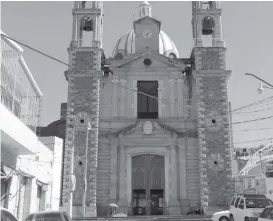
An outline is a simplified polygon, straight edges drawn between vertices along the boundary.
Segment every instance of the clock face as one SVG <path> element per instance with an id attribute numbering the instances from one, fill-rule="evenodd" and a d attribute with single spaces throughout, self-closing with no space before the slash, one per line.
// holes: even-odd
<path id="1" fill-rule="evenodd" d="M 146 38 L 151 38 L 152 36 L 152 31 L 150 30 L 145 30 L 143 33 L 143 37 Z"/>

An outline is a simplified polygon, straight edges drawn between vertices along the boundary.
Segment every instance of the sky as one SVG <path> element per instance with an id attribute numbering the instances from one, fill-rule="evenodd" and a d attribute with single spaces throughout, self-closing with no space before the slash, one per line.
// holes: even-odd
<path id="1" fill-rule="evenodd" d="M 256 79 L 245 75 L 246 72 L 252 73 L 273 84 L 273 28 L 272 24 L 273 18 L 273 2 L 260 2 L 221 2 L 223 33 L 227 47 L 226 59 L 227 69 L 232 71 L 228 84 L 228 95 L 233 109 L 273 96 L 273 89 L 265 89 L 263 94 L 258 94 L 257 89 L 260 82 Z M 48 2 L 44 1 L 28 2 L 17 2 L 2 2 L 1 13 L 1 29 L 11 37 L 26 44 L 63 61 L 68 63 L 68 56 L 67 49 L 70 43 L 72 34 L 72 12 L 73 2 Z M 67 100 L 67 83 L 64 76 L 64 72 L 67 68 L 65 65 L 55 62 L 24 47 L 24 57 L 33 75 L 43 94 L 43 102 L 41 118 L 41 125 L 46 125 L 60 118 L 60 104 Z M 161 28 L 172 38 L 178 49 L 180 57 L 189 58 L 192 47 L 191 2 L 187 1 L 151 1 L 153 17 L 161 21 Z M 253 147 L 270 142 L 270 140 L 266 140 L 255 142 L 253 140 L 273 138 L 273 118 L 254 122 L 237 124 L 234 122 L 246 121 L 258 118 L 273 116 L 273 99 L 269 102 L 245 109 L 240 112 L 234 112 L 232 116 L 233 120 L 233 138 L 235 147 Z M 137 11 L 137 6 L 142 2 L 130 1 L 116 2 L 107 0 L 104 4 L 104 27 L 103 46 L 107 57 L 111 55 L 118 38 L 124 34 L 133 27 L 133 16 Z"/>

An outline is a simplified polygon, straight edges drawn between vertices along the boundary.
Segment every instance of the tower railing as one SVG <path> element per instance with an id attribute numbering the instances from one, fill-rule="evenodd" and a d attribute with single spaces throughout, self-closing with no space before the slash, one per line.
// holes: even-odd
<path id="1" fill-rule="evenodd" d="M 226 47 L 226 44 L 225 39 L 221 38 L 216 38 L 204 37 L 202 38 L 194 38 L 193 41 L 193 47 Z"/>

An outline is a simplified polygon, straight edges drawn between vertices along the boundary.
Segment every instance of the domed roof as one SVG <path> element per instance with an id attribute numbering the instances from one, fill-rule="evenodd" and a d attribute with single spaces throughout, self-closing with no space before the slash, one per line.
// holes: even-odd
<path id="1" fill-rule="evenodd" d="M 114 48 L 113 53 L 113 57 L 125 57 L 130 55 L 135 54 L 135 33 L 133 28 L 132 30 L 130 30 L 124 35 L 119 38 Z M 159 53 L 166 56 L 179 57 L 179 54 L 177 49 L 174 43 L 171 39 L 165 32 L 161 30 L 159 34 Z M 146 17 L 152 17 L 152 7 L 148 1 L 143 1 L 138 7 L 139 15 L 139 19 Z"/>
<path id="2" fill-rule="evenodd" d="M 124 56 L 135 54 L 135 33 L 133 29 L 129 31 L 126 34 L 119 38 L 114 48 L 113 53 L 113 57 L 120 53 Z M 163 31 L 161 29 L 159 36 L 159 53 L 163 55 L 168 56 L 173 53 L 178 59 L 179 55 L 179 54 L 177 49 L 174 43 L 170 37 Z"/>

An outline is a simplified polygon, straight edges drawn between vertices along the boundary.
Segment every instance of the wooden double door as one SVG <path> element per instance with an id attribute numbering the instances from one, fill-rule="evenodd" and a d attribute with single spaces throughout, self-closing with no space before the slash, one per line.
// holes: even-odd
<path id="1" fill-rule="evenodd" d="M 132 158 L 132 189 L 133 215 L 162 215 L 164 208 L 164 196 L 165 176 L 164 157 L 162 156 L 150 154 L 143 155 L 137 155 Z"/>

